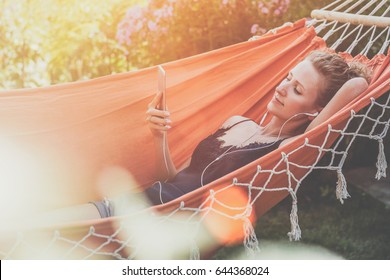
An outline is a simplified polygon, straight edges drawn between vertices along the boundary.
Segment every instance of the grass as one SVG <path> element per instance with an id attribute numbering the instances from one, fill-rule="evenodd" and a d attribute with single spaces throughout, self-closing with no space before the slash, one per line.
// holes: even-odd
<path id="1" fill-rule="evenodd" d="M 307 245 L 319 245 L 346 259 L 369 259 L 373 260 L 384 259 L 390 259 L 390 207 L 380 202 L 358 189 L 349 184 L 348 190 L 351 196 L 343 205 L 335 198 L 336 176 L 324 171 L 312 174 L 304 183 L 298 193 L 298 208 L 299 224 L 302 231 L 301 241 L 291 243 L 283 248 Z M 255 229 L 261 246 L 262 240 L 276 242 L 277 244 L 284 243 L 288 240 L 287 233 L 290 229 L 289 214 L 291 210 L 291 199 L 288 197 L 259 219 Z M 242 250 L 242 246 L 222 248 L 214 255 L 214 259 L 233 259 Z M 281 259 L 286 258 L 281 249 L 280 254 Z M 303 258 L 298 253 L 297 258 Z"/>

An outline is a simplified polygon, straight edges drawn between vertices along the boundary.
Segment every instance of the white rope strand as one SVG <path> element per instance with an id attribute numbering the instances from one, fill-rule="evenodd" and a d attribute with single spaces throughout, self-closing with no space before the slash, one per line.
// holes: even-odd
<path id="1" fill-rule="evenodd" d="M 358 14 L 363 14 L 363 12 L 367 10 L 369 8 L 373 6 L 378 0 L 372 0 L 369 2 L 364 6 L 357 12 L 355 13 Z"/>
<path id="2" fill-rule="evenodd" d="M 346 6 L 347 6 L 351 3 L 353 3 L 353 0 L 348 0 L 346 1 L 342 1 L 342 4 L 333 9 L 333 11 L 338 11 L 345 7 Z"/>
<path id="3" fill-rule="evenodd" d="M 348 13 L 351 11 L 355 8 L 362 4 L 362 2 L 363 4 L 365 0 L 360 0 L 358 1 L 348 8 L 348 9 L 343 12 Z M 353 13 L 359 15 L 358 11 L 357 13 Z"/>
<path id="4" fill-rule="evenodd" d="M 382 0 L 381 3 L 380 3 L 377 5 L 375 7 L 369 14 L 370 16 L 375 15 L 375 14 L 378 10 L 382 8 L 382 6 L 384 6 L 388 0 Z M 382 16 L 385 14 L 386 14 L 385 12 Z"/>
<path id="5" fill-rule="evenodd" d="M 387 33 L 385 41 L 382 46 L 379 52 L 377 53 L 381 54 L 384 54 L 387 50 L 389 48 L 390 40 L 390 27 L 385 28 L 387 29 Z"/>

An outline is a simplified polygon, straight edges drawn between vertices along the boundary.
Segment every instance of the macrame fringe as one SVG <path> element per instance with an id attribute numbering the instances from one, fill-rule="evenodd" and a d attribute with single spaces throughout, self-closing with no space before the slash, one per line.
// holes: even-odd
<path id="1" fill-rule="evenodd" d="M 342 205 L 344 203 L 344 199 L 346 199 L 350 196 L 347 190 L 347 183 L 345 178 L 340 168 L 337 172 L 338 180 L 336 188 L 336 195 L 337 199 L 339 199 Z"/>
<path id="2" fill-rule="evenodd" d="M 200 253 L 199 248 L 194 240 L 192 243 L 191 241 L 190 255 L 190 259 L 193 260 L 199 260 L 200 258 Z"/>
<path id="3" fill-rule="evenodd" d="M 295 193 L 293 197 L 292 209 L 290 214 L 291 230 L 287 235 L 289 236 L 290 241 L 299 241 L 301 237 L 301 230 L 299 226 L 298 220 L 298 216 L 297 199 Z"/>
<path id="4" fill-rule="evenodd" d="M 387 163 L 384 148 L 383 139 L 379 139 L 378 141 L 379 145 L 379 149 L 377 161 L 376 165 L 377 169 L 377 172 L 375 178 L 378 180 L 382 178 L 383 176 L 385 179 L 386 175 Z"/>
<path id="5" fill-rule="evenodd" d="M 244 240 L 244 244 L 246 251 L 248 255 L 254 255 L 261 250 L 259 248 L 259 243 L 257 238 L 253 227 L 252 224 L 249 219 L 246 219 L 244 225 L 245 236 Z"/>

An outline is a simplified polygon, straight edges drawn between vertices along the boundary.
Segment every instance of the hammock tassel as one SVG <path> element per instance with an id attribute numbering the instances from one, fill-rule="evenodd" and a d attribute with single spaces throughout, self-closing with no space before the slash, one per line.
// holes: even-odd
<path id="1" fill-rule="evenodd" d="M 190 255 L 190 259 L 193 260 L 199 260 L 200 258 L 200 253 L 199 248 L 196 243 L 197 242 L 193 241 L 191 242 Z"/>
<path id="2" fill-rule="evenodd" d="M 254 254 L 260 251 L 259 247 L 259 243 L 257 238 L 252 224 L 250 220 L 249 219 L 245 219 L 244 228 L 245 233 L 244 244 L 245 248 L 248 255 L 256 255 Z"/>
<path id="3" fill-rule="evenodd" d="M 290 241 L 299 241 L 301 237 L 301 232 L 298 221 L 298 216 L 297 199 L 296 194 L 293 192 L 291 192 L 291 194 L 293 198 L 292 209 L 290 214 L 291 230 L 287 235 L 289 236 Z"/>
<path id="4" fill-rule="evenodd" d="M 341 169 L 338 169 L 337 172 L 338 180 L 336 188 L 336 195 L 337 199 L 339 199 L 342 205 L 344 203 L 344 199 L 346 199 L 350 196 L 347 190 L 347 183 L 345 178 L 343 174 L 342 173 Z"/>
<path id="5" fill-rule="evenodd" d="M 386 175 L 387 163 L 385 155 L 383 140 L 382 138 L 378 140 L 379 146 L 379 151 L 376 165 L 377 169 L 377 172 L 375 178 L 378 180 L 380 180 L 383 176 L 385 179 Z"/>

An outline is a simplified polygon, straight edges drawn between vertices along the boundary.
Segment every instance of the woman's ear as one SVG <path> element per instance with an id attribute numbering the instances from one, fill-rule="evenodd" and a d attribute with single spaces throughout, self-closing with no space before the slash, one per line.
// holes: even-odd
<path id="1" fill-rule="evenodd" d="M 320 113 L 323 109 L 324 108 L 320 107 L 318 108 L 312 112 L 310 113 L 312 114 L 308 115 L 308 119 L 311 121 L 315 119 Z"/>

